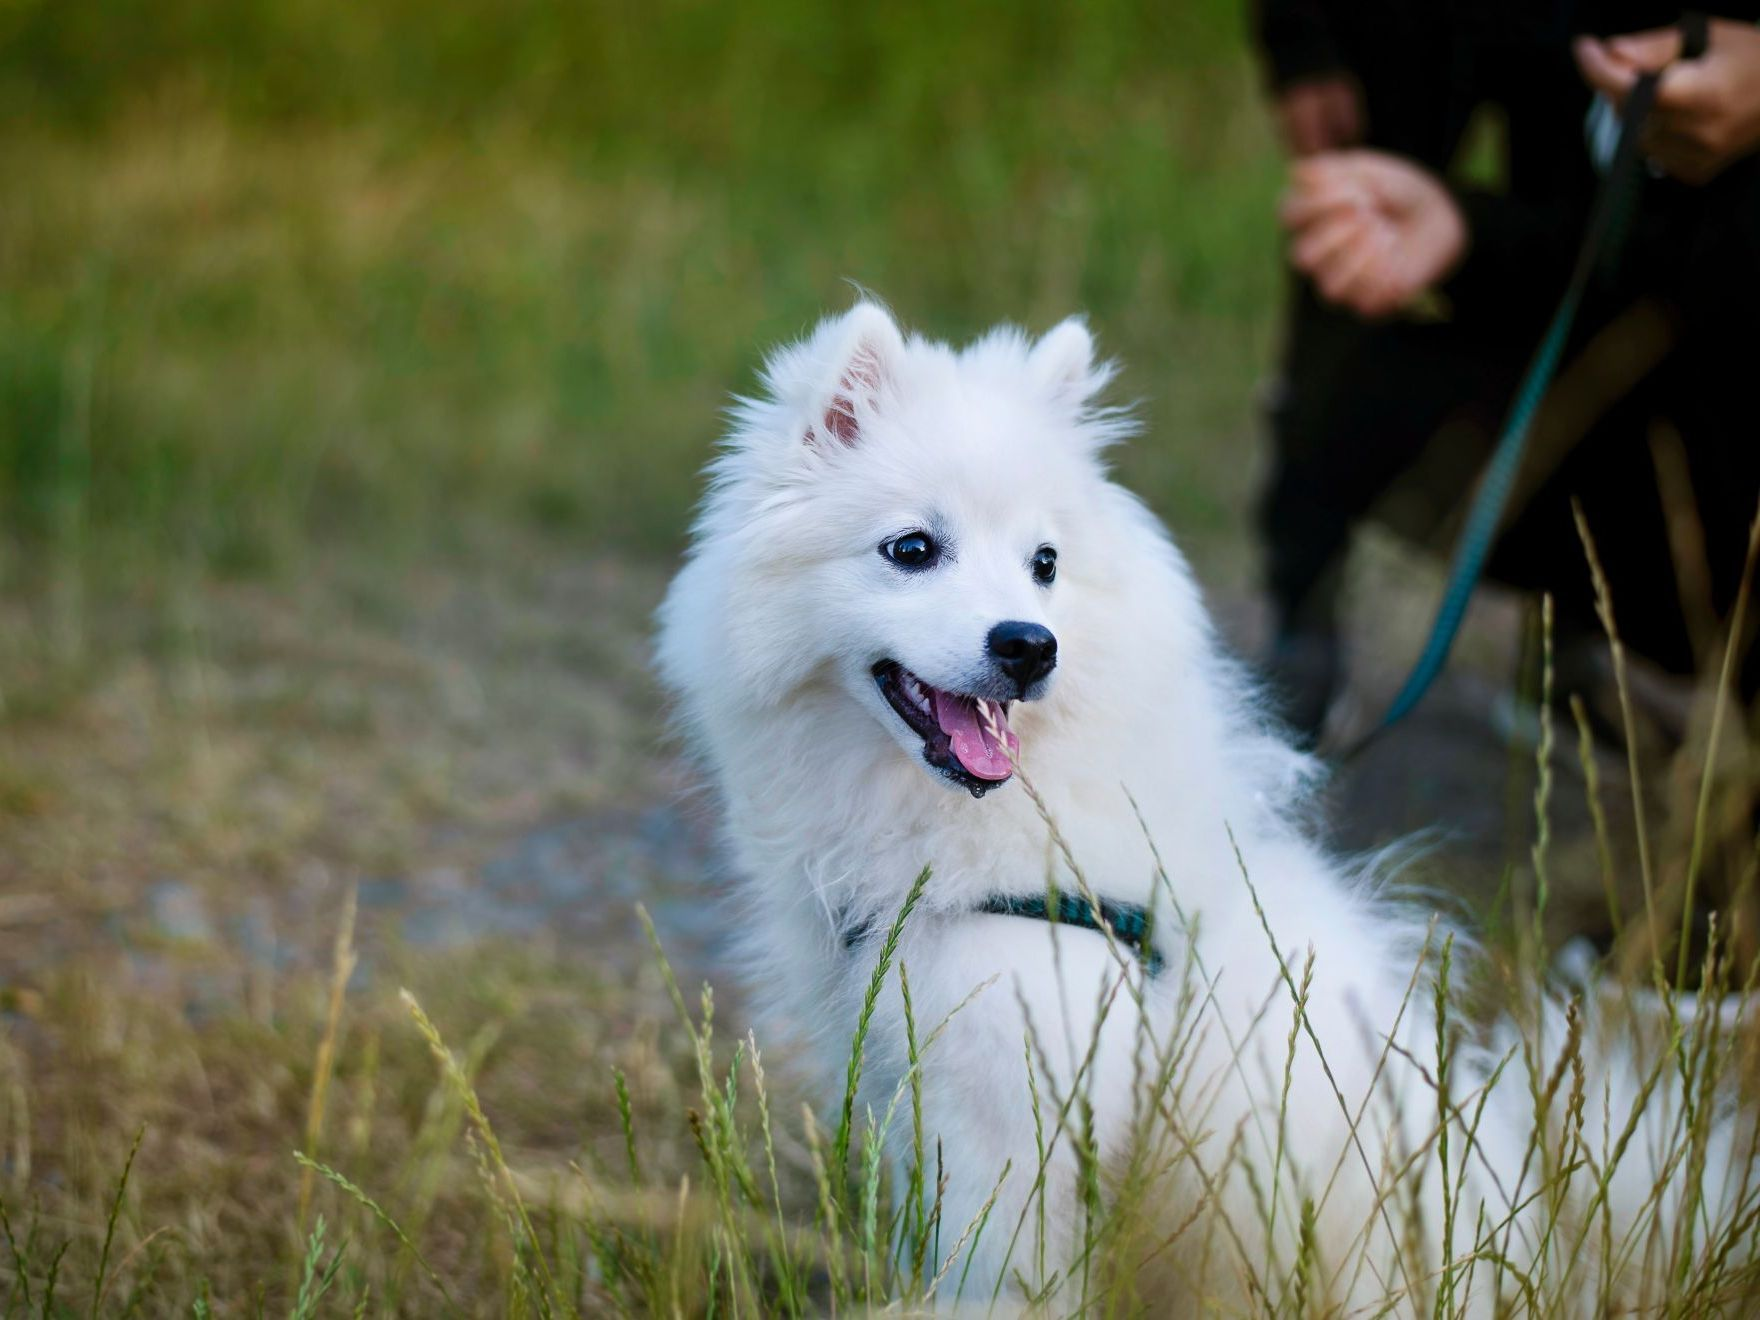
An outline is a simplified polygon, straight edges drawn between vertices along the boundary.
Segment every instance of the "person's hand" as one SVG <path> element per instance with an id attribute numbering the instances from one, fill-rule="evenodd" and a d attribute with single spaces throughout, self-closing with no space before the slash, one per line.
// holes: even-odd
<path id="1" fill-rule="evenodd" d="M 1354 77 L 1344 72 L 1329 73 L 1297 79 L 1279 91 L 1276 101 L 1276 114 L 1280 131 L 1290 154 L 1298 158 L 1358 145 L 1366 128 L 1361 90 Z"/>
<path id="2" fill-rule="evenodd" d="M 1382 152 L 1362 150 L 1326 154 L 1295 162 L 1280 216 L 1291 236 L 1290 259 L 1296 269 L 1310 276 L 1323 296 L 1370 318 L 1392 315 L 1453 272 L 1465 254 L 1468 240 L 1466 221 L 1454 199 L 1437 177 L 1408 160 Z"/>
<path id="3" fill-rule="evenodd" d="M 1669 174 L 1691 184 L 1705 184 L 1735 161 L 1760 148 L 1760 28 L 1740 21 L 1711 19 L 1707 51 L 1700 59 L 1676 62 L 1681 50 L 1681 32 L 1675 27 L 1606 39 L 1580 38 L 1575 45 L 1576 60 L 1585 80 L 1619 106 L 1643 72 L 1663 70 L 1641 145 L 1652 163 Z"/>

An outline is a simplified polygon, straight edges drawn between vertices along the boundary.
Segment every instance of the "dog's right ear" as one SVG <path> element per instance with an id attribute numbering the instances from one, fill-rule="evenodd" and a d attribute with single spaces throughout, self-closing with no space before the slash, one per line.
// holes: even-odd
<path id="1" fill-rule="evenodd" d="M 896 365 L 904 347 L 901 334 L 889 314 L 876 303 L 864 300 L 839 317 L 828 319 L 813 337 L 813 348 L 818 349 L 819 381 L 805 438 L 806 444 L 838 443 L 849 448 L 856 445 L 868 420 L 873 417 L 894 379 Z"/>
<path id="2" fill-rule="evenodd" d="M 1112 378 L 1116 369 L 1108 362 L 1096 362 L 1093 337 L 1083 317 L 1071 316 L 1049 330 L 1029 351 L 1029 365 L 1039 382 L 1058 404 L 1084 409 Z"/>

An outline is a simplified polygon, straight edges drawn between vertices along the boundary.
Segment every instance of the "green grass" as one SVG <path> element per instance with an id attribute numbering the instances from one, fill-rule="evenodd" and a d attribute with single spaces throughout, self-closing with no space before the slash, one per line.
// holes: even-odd
<path id="1" fill-rule="evenodd" d="M 296 569 L 311 543 L 355 538 L 425 554 L 459 522 L 483 517 L 543 523 L 598 545 L 674 549 L 729 392 L 750 387 L 761 352 L 850 301 L 852 280 L 890 299 L 907 323 L 958 338 L 1004 318 L 1042 327 L 1076 309 L 1091 313 L 1106 350 L 1124 355 L 1154 437 L 1125 460 L 1142 488 L 1198 536 L 1220 533 L 1246 490 L 1239 462 L 1277 285 L 1271 206 L 1279 180 L 1229 6 L 906 6 L 850 15 L 812 4 L 526 7 L 249 3 L 120 12 L 100 3 L 12 6 L 0 55 L 0 165 L 30 182 L 0 214 L 0 514 L 10 545 L 5 581 L 40 583 L 45 562 L 78 581 Z"/>
<path id="2" fill-rule="evenodd" d="M 1082 1169 L 1080 1258 L 1067 1275 L 1017 1254 L 1015 1286 L 1047 1299 L 1043 1314 L 1160 1315 L 1174 1298 L 1204 1298 L 1216 1314 L 1327 1315 L 1349 1262 L 1323 1255 L 1325 1200 L 1296 1199 L 1280 1165 L 1244 1172 L 1260 1199 L 1247 1211 L 1212 1194 L 1243 1148 L 1181 1120 L 1182 1057 L 1208 1016 L 1198 967 L 1164 1040 L 1138 1035 L 1144 1081 L 1161 1100 L 1138 1115 L 1127 1161 L 1102 1162 L 1083 1100 L 1085 1062 L 1067 1094 L 1034 1091 L 1041 1167 L 1006 1171 L 1039 1189 L 1016 1222 L 945 1220 L 937 1156 L 924 1139 L 918 1107 L 942 1025 L 911 1020 L 908 968 L 893 957 L 926 871 L 886 937 L 850 1049 L 849 1090 L 840 1111 L 807 1108 L 754 1036 L 728 1032 L 708 986 L 693 1005 L 660 956 L 637 974 L 600 976 L 535 950 L 490 949 L 411 965 L 416 992 L 379 984 L 348 992 L 353 911 L 343 913 L 331 971 L 283 979 L 269 1015 L 230 1017 L 204 1027 L 75 975 L 54 980 L 44 1001 L 11 1009 L 28 1047 L 0 1052 L 0 1129 L 8 1173 L 0 1181 L 0 1299 L 7 1315 L 209 1314 L 809 1315 L 991 1303 L 962 1270 L 962 1248 L 982 1233 L 1018 1236 L 1034 1213 L 1071 1214 L 1069 1204 L 1043 1205 L 1048 1152 L 1072 1146 Z M 1524 1180 L 1552 1248 L 1533 1266 L 1507 1257 L 1502 1225 L 1461 1193 L 1480 1121 L 1479 1094 L 1441 1047 L 1430 1066 L 1439 1128 L 1382 1178 L 1390 1224 L 1415 1224 L 1417 1186 L 1442 1180 L 1451 1251 L 1439 1274 L 1411 1255 L 1382 1300 L 1398 1314 L 1466 1315 L 1492 1298 L 1519 1314 L 1741 1314 L 1760 1293 L 1752 1259 L 1760 1186 L 1735 1213 L 1679 1228 L 1660 1210 L 1627 1234 L 1606 1221 L 1603 1191 L 1622 1160 L 1661 1159 L 1690 1190 L 1705 1173 L 1715 1094 L 1754 1065 L 1749 1035 L 1676 1015 L 1671 1001 L 1600 1005 L 1612 1037 L 1636 1042 L 1636 1109 L 1612 1108 L 1605 1143 L 1589 1134 L 1603 1099 L 1580 1009 L 1544 1040 L 1534 1015 L 1532 945 L 1468 977 L 1447 941 L 1413 974 L 1409 1013 L 1433 1013 L 1440 1041 L 1462 1030 L 1465 999 L 1500 994 L 1518 1029 L 1497 1066 L 1528 1091 L 1539 1140 L 1526 1151 Z M 882 995 L 905 1005 L 910 1055 L 894 1090 L 855 1106 L 869 1013 Z M 1321 1038 L 1305 1014 L 1313 955 L 1272 1010 L 1323 1051 L 1352 1043 Z M 1298 1223 L 1289 1257 L 1241 1250 L 1283 1212 Z M 1637 1116 L 1677 1083 L 1693 1101 L 1658 1129 L 1636 1136 Z M 1748 1001 L 1753 978 L 1724 964 L 1705 980 Z M 882 1153 L 904 1149 L 902 1173 Z"/>

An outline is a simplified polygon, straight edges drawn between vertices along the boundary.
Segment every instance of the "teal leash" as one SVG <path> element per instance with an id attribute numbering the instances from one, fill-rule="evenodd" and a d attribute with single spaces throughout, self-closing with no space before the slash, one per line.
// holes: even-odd
<path id="1" fill-rule="evenodd" d="M 1422 651 L 1380 722 L 1338 757 L 1340 761 L 1352 760 L 1417 707 L 1443 670 L 1495 540 L 1525 454 L 1533 422 L 1553 382 L 1584 297 L 1596 277 L 1615 268 L 1623 249 L 1644 175 L 1639 139 L 1655 100 L 1660 74 L 1647 72 L 1638 79 L 1623 108 L 1617 148 L 1595 202 L 1568 286 L 1520 383 L 1498 441 L 1474 497 L 1452 560 L 1444 592 Z M 1697 59 L 1705 50 L 1707 26 L 1702 14 L 1683 16 L 1683 59 Z"/>

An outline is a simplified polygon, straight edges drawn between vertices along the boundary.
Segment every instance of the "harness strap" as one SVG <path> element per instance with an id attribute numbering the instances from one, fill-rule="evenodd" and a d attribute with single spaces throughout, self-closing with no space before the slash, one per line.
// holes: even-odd
<path id="1" fill-rule="evenodd" d="M 1055 908 L 1046 894 L 992 895 L 980 901 L 973 911 L 982 914 L 1020 917 L 1067 925 L 1096 932 L 1108 931 L 1119 943 L 1130 949 L 1152 978 L 1164 970 L 1165 960 L 1152 941 L 1152 922 L 1148 910 L 1141 905 L 1101 899 L 1097 908 L 1079 895 L 1057 892 Z M 875 927 L 872 919 L 865 919 L 846 927 L 840 936 L 845 949 L 852 952 L 864 942 Z"/>
<path id="2" fill-rule="evenodd" d="M 1015 895 L 993 895 L 982 901 L 977 910 L 985 914 L 1015 916 L 1069 925 L 1098 932 L 1104 929 L 1135 954 L 1150 976 L 1158 976 L 1165 966 L 1162 956 L 1152 943 L 1150 914 L 1140 905 L 1099 899 L 1098 911 L 1085 897 L 1057 891 L 1055 909 L 1049 903 L 1047 894 Z"/>
<path id="3" fill-rule="evenodd" d="M 1473 499 L 1453 557 L 1445 589 L 1424 647 L 1380 723 L 1338 756 L 1342 762 L 1353 759 L 1415 708 L 1443 669 L 1496 538 L 1525 453 L 1532 424 L 1554 378 L 1583 299 L 1592 282 L 1609 274 L 1620 258 L 1643 177 L 1639 138 L 1654 103 L 1660 74 L 1647 72 L 1637 80 L 1622 109 L 1620 135 L 1614 156 L 1597 194 L 1569 284 L 1518 388 L 1503 429 Z M 1682 59 L 1698 59 L 1706 49 L 1709 27 L 1704 15 L 1693 11 L 1682 18 Z"/>

